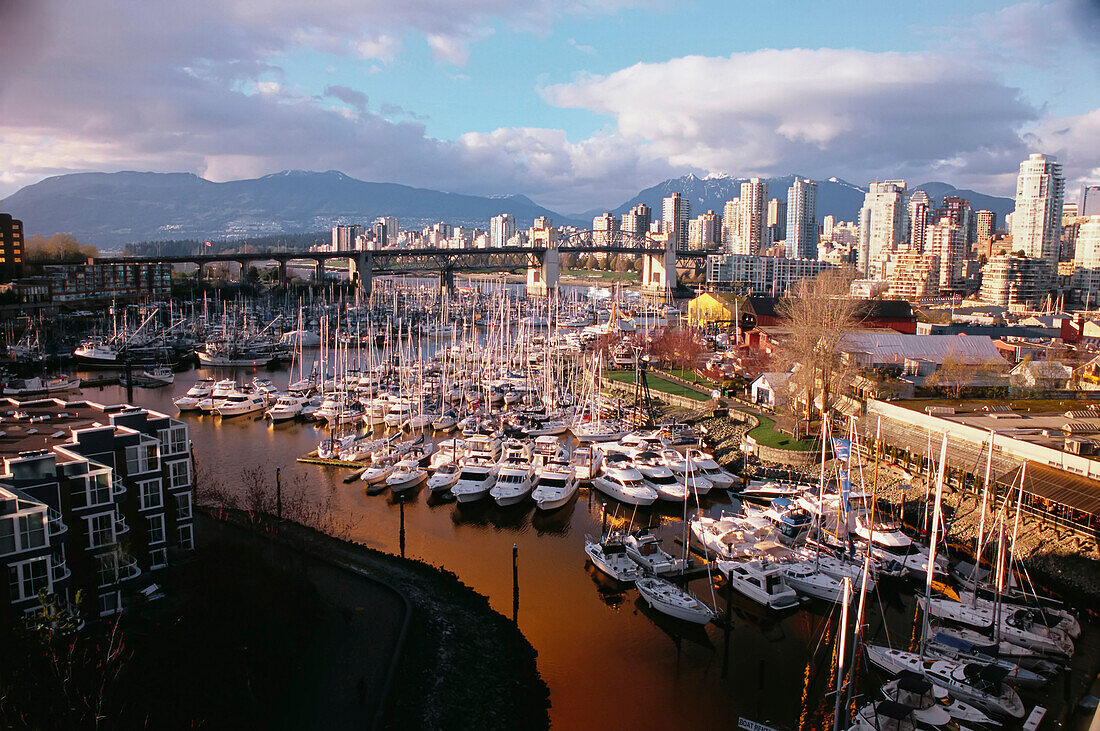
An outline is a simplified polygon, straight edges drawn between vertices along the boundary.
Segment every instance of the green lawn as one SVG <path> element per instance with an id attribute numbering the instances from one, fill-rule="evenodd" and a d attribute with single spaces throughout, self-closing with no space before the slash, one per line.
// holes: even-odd
<path id="1" fill-rule="evenodd" d="M 811 439 L 794 440 L 790 435 L 781 432 L 776 429 L 774 421 L 768 417 L 760 414 L 754 414 L 759 420 L 759 425 L 748 433 L 758 444 L 779 449 L 799 451 L 810 451 L 821 447 L 815 440 Z"/>
<path id="2" fill-rule="evenodd" d="M 694 371 L 686 370 L 681 374 L 679 370 L 659 370 L 656 372 L 661 372 L 681 378 L 691 383 L 709 390 L 720 389 L 720 386 L 714 382 L 695 373 Z"/>
<path id="3" fill-rule="evenodd" d="M 646 379 L 651 390 L 658 391 L 688 398 L 697 401 L 704 402 L 710 400 L 708 396 L 676 383 L 667 380 L 651 373 L 647 373 Z M 605 377 L 616 382 L 633 385 L 635 381 L 635 371 L 609 371 L 604 373 Z"/>

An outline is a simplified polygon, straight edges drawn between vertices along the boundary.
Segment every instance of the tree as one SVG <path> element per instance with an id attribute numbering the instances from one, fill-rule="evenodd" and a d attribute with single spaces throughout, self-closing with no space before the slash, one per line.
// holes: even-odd
<path id="1" fill-rule="evenodd" d="M 82 244 L 70 234 L 64 233 L 58 233 L 46 238 L 37 234 L 32 236 L 27 242 L 24 260 L 30 263 L 35 263 L 86 258 L 98 256 L 98 248 L 92 245 Z"/>
<path id="2" fill-rule="evenodd" d="M 778 304 L 777 312 L 787 323 L 790 331 L 782 345 L 782 355 L 789 366 L 799 365 L 791 377 L 792 387 L 803 395 L 805 404 L 804 418 L 812 420 L 816 400 L 819 395 L 822 413 L 830 413 L 840 386 L 851 378 L 851 368 L 843 358 L 841 348 L 846 334 L 859 324 L 859 301 L 850 296 L 851 274 L 838 271 L 826 271 L 814 278 L 801 280 L 794 288 L 793 293 Z"/>
<path id="3" fill-rule="evenodd" d="M 631 263 L 626 255 L 620 255 L 616 257 L 614 265 L 615 272 L 624 273 L 632 270 Z"/>
<path id="4" fill-rule="evenodd" d="M 667 328 L 650 343 L 650 354 L 661 362 L 671 367 L 679 367 L 682 376 L 684 371 L 695 367 L 706 348 L 697 336 L 690 329 L 682 328 Z"/>
<path id="5" fill-rule="evenodd" d="M 567 270 L 576 268 L 577 256 L 571 253 L 566 253 L 561 255 L 560 266 L 562 270 Z"/>

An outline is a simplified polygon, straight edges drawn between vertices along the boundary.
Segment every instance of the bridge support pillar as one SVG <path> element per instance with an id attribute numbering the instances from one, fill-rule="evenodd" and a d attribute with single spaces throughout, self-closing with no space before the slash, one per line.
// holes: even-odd
<path id="1" fill-rule="evenodd" d="M 540 266 L 529 266 L 527 272 L 526 294 L 530 297 L 550 297 L 557 287 L 560 274 L 560 251 L 555 247 L 548 247 L 541 257 Z"/>
<path id="2" fill-rule="evenodd" d="M 288 269 L 287 260 L 277 262 L 278 272 L 278 283 L 285 286 L 288 282 Z"/>
<path id="3" fill-rule="evenodd" d="M 453 294 L 455 286 L 454 271 L 451 267 L 446 267 L 440 271 L 439 283 L 441 296 L 444 296 Z"/>
<path id="4" fill-rule="evenodd" d="M 369 295 L 372 289 L 373 267 L 373 255 L 370 250 L 360 252 L 355 256 L 349 257 L 349 280 L 352 284 L 356 285 L 362 294 Z"/>
<path id="5" fill-rule="evenodd" d="M 248 262 L 243 260 L 237 262 L 239 266 L 239 271 L 238 282 L 244 284 L 246 281 L 248 269 Z"/>
<path id="6" fill-rule="evenodd" d="M 315 263 L 313 280 L 315 284 L 323 284 L 324 280 L 324 260 L 318 258 Z"/>
<path id="7" fill-rule="evenodd" d="M 204 264 L 201 262 L 197 262 L 196 273 L 196 279 L 199 283 L 203 281 L 205 277 L 204 272 Z"/>
<path id="8" fill-rule="evenodd" d="M 675 241 L 671 239 L 665 242 L 664 251 L 645 255 L 643 262 L 642 291 L 643 295 L 650 299 L 664 301 L 669 299 L 677 286 L 677 279 Z"/>

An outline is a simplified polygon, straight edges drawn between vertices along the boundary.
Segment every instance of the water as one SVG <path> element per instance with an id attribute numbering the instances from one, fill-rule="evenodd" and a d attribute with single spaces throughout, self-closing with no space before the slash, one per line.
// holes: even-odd
<path id="1" fill-rule="evenodd" d="M 586 565 L 583 537 L 600 533 L 602 495 L 583 487 L 574 503 L 548 515 L 535 512 L 532 504 L 502 510 L 488 501 L 461 508 L 450 502 L 429 504 L 427 489 L 420 488 L 405 506 L 406 554 L 453 571 L 504 615 L 512 616 L 512 546 L 518 545 L 520 597 L 518 625 L 539 653 L 538 666 L 551 691 L 551 719 L 558 728 L 734 727 L 739 716 L 780 728 L 831 728 L 832 706 L 826 695 L 835 683 L 833 650 L 838 613 L 820 602 L 780 619 L 735 594 L 728 657 L 724 658 L 725 636 L 718 626 L 697 627 L 664 617 L 642 606 L 633 587 L 625 590 Z M 288 487 L 299 474 L 315 498 L 333 495 L 336 512 L 351 525 L 352 538 L 391 553 L 399 553 L 399 508 L 388 495 L 366 496 L 361 482 L 344 485 L 345 469 L 296 464 L 295 459 L 314 449 L 325 432 L 309 424 L 289 423 L 276 426 L 247 416 L 228 420 L 185 414 L 195 448 L 199 474 L 216 473 L 228 486 L 237 481 L 242 467 L 260 467 L 273 476 L 278 466 Z M 884 586 L 869 602 L 869 636 L 907 649 L 916 634 L 912 596 Z M 201 377 L 227 377 L 226 370 L 178 373 L 174 387 L 154 390 L 134 389 L 136 404 L 175 415 L 171 400 Z M 638 512 L 637 520 L 663 521 L 674 534 L 681 512 L 677 507 Z M 82 398 L 109 403 L 126 401 L 125 389 L 116 386 L 83 390 Z M 241 381 L 263 374 L 285 387 L 287 371 L 241 370 Z M 707 580 L 693 581 L 691 590 L 713 605 Z M 716 514 L 733 506 L 708 500 L 708 512 Z M 680 551 L 671 533 L 664 540 L 666 551 Z M 877 684 L 861 683 L 861 693 L 877 695 Z M 724 596 L 717 599 L 719 613 L 725 610 Z"/>

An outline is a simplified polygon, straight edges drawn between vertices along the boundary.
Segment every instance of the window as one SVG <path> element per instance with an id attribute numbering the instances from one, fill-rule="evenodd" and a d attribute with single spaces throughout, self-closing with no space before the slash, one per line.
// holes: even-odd
<path id="1" fill-rule="evenodd" d="M 192 525 L 189 524 L 180 526 L 178 530 L 179 540 L 179 547 L 183 550 L 192 550 L 194 546 L 193 539 L 193 529 Z"/>
<path id="2" fill-rule="evenodd" d="M 125 448 L 127 475 L 132 475 L 159 470 L 159 464 L 158 447 L 156 442 L 146 442 Z"/>
<path id="3" fill-rule="evenodd" d="M 158 431 L 158 435 L 163 446 L 163 454 L 168 455 L 178 455 L 186 452 L 188 447 L 187 428 L 185 425 L 178 425 L 167 429 Z"/>
<path id="4" fill-rule="evenodd" d="M 99 596 L 98 601 L 99 613 L 101 617 L 110 615 L 118 612 L 121 604 L 119 591 L 108 592 Z"/>
<path id="5" fill-rule="evenodd" d="M 13 600 L 25 600 L 35 597 L 40 590 L 50 591 L 49 566 L 49 560 L 46 556 L 9 566 L 10 594 Z"/>
<path id="6" fill-rule="evenodd" d="M 163 501 L 160 478 L 153 480 L 143 481 L 138 483 L 140 501 L 139 505 L 141 510 L 145 510 L 162 507 Z"/>
<path id="7" fill-rule="evenodd" d="M 13 517 L 0 519 L 0 555 L 11 553 L 16 550 L 15 521 Z"/>
<path id="8" fill-rule="evenodd" d="M 169 488 L 173 489 L 189 487 L 191 482 L 190 465 L 190 460 L 182 460 L 169 463 L 168 467 L 169 475 Z"/>
<path id="9" fill-rule="evenodd" d="M 96 515 L 87 519 L 88 527 L 89 547 L 96 548 L 111 545 L 115 542 L 115 516 L 113 512 L 108 512 Z"/>
<path id="10" fill-rule="evenodd" d="M 19 516 L 19 523 L 20 543 L 22 549 L 34 548 L 44 546 L 46 542 L 45 527 L 45 520 L 46 516 L 44 511 Z"/>
<path id="11" fill-rule="evenodd" d="M 175 495 L 177 511 L 177 520 L 182 521 L 192 519 L 192 495 L 188 492 Z"/>
<path id="12" fill-rule="evenodd" d="M 97 585 L 101 587 L 113 584 L 118 581 L 118 553 L 112 552 L 96 556 L 97 566 Z"/>
<path id="13" fill-rule="evenodd" d="M 158 514 L 148 517 L 148 544 L 155 544 L 165 542 L 165 519 L 163 514 Z"/>
<path id="14" fill-rule="evenodd" d="M 151 568 L 154 569 L 161 568 L 167 565 L 167 548 L 158 548 L 156 549 L 151 549 L 150 552 Z"/>

